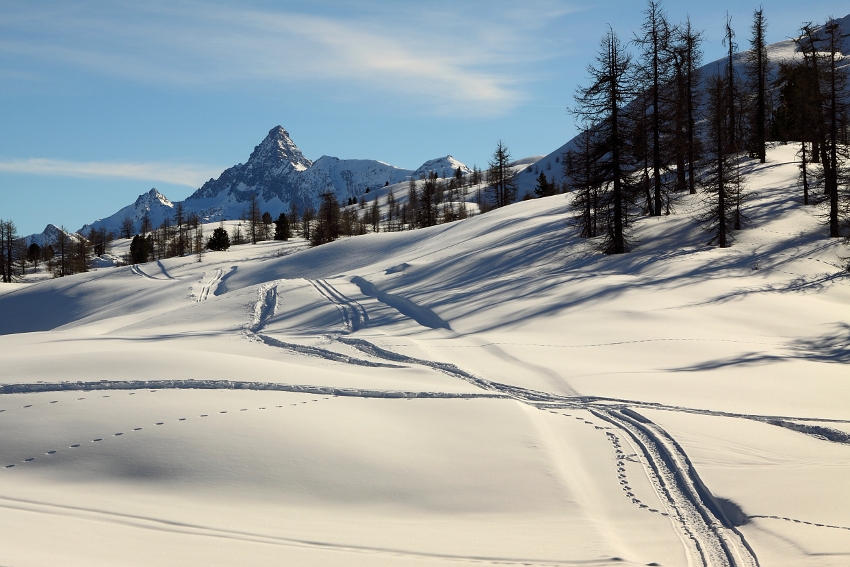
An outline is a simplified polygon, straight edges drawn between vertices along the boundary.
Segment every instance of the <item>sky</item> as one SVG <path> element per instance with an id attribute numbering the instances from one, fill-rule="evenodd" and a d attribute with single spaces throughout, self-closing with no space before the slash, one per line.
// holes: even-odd
<path id="1" fill-rule="evenodd" d="M 605 3 L 550 0 L 392 1 L 357 0 L 265 1 L 45 1 L 31 2 L 0 0 L 0 218 L 14 221 L 21 235 L 41 232 L 48 222 L 74 230 L 117 211 L 154 186 L 173 200 L 181 200 L 229 166 L 244 162 L 272 127 L 282 125 L 308 159 L 328 156 L 379 160 L 412 170 L 431 158 L 450 155 L 469 165 L 485 166 L 500 139 L 515 158 L 549 154 L 575 135 L 575 123 L 568 111 L 577 87 L 587 82 L 587 69 L 609 25 L 625 41 L 640 29 L 645 1 L 611 0 Z M 723 57 L 722 32 L 727 10 L 742 48 L 746 46 L 752 14 L 759 2 L 669 2 L 661 4 L 674 24 L 689 15 L 695 28 L 705 32 L 705 62 Z M 850 10 L 844 2 L 775 0 L 763 4 L 768 23 L 768 43 L 787 39 L 805 22 L 845 16 Z"/>

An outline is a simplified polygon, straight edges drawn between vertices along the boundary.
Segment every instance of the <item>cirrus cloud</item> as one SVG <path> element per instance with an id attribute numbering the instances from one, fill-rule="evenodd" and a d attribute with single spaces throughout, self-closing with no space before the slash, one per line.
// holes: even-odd
<path id="1" fill-rule="evenodd" d="M 223 168 L 190 164 L 180 164 L 161 162 L 82 162 L 41 158 L 30 158 L 28 159 L 0 159 L 0 172 L 52 176 L 61 176 L 85 178 L 119 178 L 162 182 L 196 188 L 208 179 L 221 173 Z"/>

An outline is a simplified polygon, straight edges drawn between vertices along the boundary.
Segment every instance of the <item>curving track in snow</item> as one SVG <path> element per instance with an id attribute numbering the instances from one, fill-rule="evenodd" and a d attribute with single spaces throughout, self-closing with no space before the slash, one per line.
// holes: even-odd
<path id="1" fill-rule="evenodd" d="M 346 333 L 351 333 L 356 332 L 369 325 L 369 320 L 368 315 L 362 305 L 337 290 L 324 279 L 317 280 L 307 280 L 318 294 L 336 306 L 341 313 Z"/>
<path id="2" fill-rule="evenodd" d="M 217 268 L 210 280 L 205 283 L 202 287 L 197 297 L 196 302 L 201 302 L 207 300 L 213 290 L 218 284 L 221 280 L 223 276 L 223 270 Z"/>

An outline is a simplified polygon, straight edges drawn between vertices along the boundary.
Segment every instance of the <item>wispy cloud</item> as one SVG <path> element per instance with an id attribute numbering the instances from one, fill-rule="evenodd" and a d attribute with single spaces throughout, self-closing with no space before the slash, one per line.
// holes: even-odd
<path id="1" fill-rule="evenodd" d="M 241 8 L 206 2 L 181 3 L 177 6 L 155 3 L 114 3 L 86 8 L 62 8 L 59 16 L 52 10 L 21 9 L 7 17 L 7 25 L 32 32 L 7 35 L 0 45 L 0 52 L 70 65 L 93 72 L 143 82 L 211 88 L 257 88 L 257 81 L 292 87 L 320 88 L 330 84 L 329 96 L 363 96 L 390 93 L 431 109 L 481 114 L 500 114 L 528 97 L 523 83 L 529 64 L 549 57 L 553 35 L 539 33 L 543 24 L 577 10 L 572 4 L 550 0 L 527 1 L 519 11 L 514 4 L 495 0 L 485 4 L 437 2 L 426 8 L 420 3 L 316 2 L 293 9 Z"/>
<path id="2" fill-rule="evenodd" d="M 29 159 L 0 159 L 0 172 L 55 176 L 62 176 L 86 178 L 119 178 L 162 182 L 196 188 L 212 177 L 219 175 L 223 168 L 186 164 L 146 162 L 141 163 L 119 162 L 80 162 L 40 158 Z"/>

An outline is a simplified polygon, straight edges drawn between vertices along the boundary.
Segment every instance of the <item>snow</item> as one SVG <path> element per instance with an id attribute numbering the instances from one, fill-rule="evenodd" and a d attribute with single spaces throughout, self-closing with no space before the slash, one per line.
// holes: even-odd
<path id="1" fill-rule="evenodd" d="M 455 223 L 407 232 L 369 234 L 310 249 L 302 239 L 237 246 L 229 250 L 132 266 L 102 267 L 86 274 L 0 288 L 0 468 L 0 516 L 0 565 L 162 565 L 303 564 L 315 565 L 614 564 L 723 565 L 793 565 L 844 565 L 850 553 L 850 494 L 845 490 L 850 446 L 772 423 L 810 425 L 850 432 L 850 384 L 847 380 L 849 291 L 844 242 L 827 239 L 820 208 L 802 206 L 792 145 L 771 148 L 766 165 L 751 164 L 749 224 L 730 249 L 711 248 L 694 218 L 702 196 L 679 196 L 674 216 L 638 220 L 636 250 L 620 257 L 601 255 L 569 226 L 567 195 L 531 200 Z M 738 506 L 751 520 L 735 527 L 725 506 Z M 120 257 L 127 241 L 118 241 L 112 254 Z"/>
<path id="2" fill-rule="evenodd" d="M 427 176 L 432 172 L 436 173 L 439 178 L 451 178 L 459 168 L 464 176 L 472 173 L 472 171 L 468 166 L 457 160 L 450 155 L 448 156 L 427 161 L 413 172 L 412 177 L 417 180 L 422 176 Z"/>

